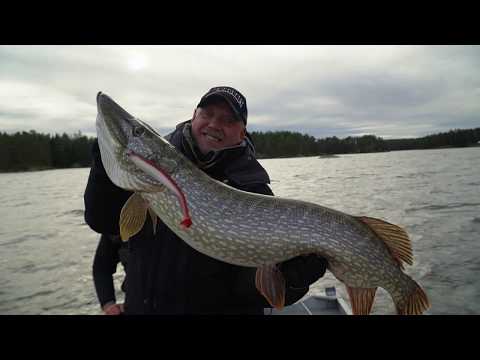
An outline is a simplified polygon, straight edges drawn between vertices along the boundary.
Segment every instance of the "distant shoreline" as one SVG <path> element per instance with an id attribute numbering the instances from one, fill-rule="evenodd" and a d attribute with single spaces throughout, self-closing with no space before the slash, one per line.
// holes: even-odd
<path id="1" fill-rule="evenodd" d="M 276 159 L 300 158 L 303 157 L 328 158 L 339 158 L 343 155 L 379 153 L 389 152 L 404 151 L 414 151 L 431 150 L 454 149 L 480 147 L 480 144 L 473 144 L 466 146 L 443 146 L 434 148 L 422 149 L 406 149 L 398 150 L 376 151 L 367 152 L 351 153 L 328 154 L 310 155 L 305 155 L 301 154 L 290 156 L 267 157 L 257 156 L 257 159 L 261 160 Z M 71 167 L 49 167 L 35 168 L 23 169 L 4 171 L 0 171 L 0 174 L 14 173 L 43 171 L 50 170 L 73 169 L 90 168 L 90 166 L 73 166 Z"/>
<path id="2" fill-rule="evenodd" d="M 301 155 L 303 154 L 292 156 L 266 157 L 258 156 L 255 158 L 260 159 L 275 159 L 296 158 L 304 157 L 327 158 L 339 158 L 343 155 L 357 155 L 361 154 L 382 153 L 390 152 L 409 151 L 416 151 L 433 150 L 454 149 L 471 148 L 476 147 L 480 147 L 480 144 L 473 144 L 466 146 L 444 146 L 432 148 L 422 149 L 404 149 L 394 150 L 378 151 L 351 153 L 324 154 L 316 155 Z"/>
<path id="3" fill-rule="evenodd" d="M 252 131 L 249 135 L 255 147 L 257 159 L 275 159 L 314 156 L 325 159 L 344 154 L 357 154 L 394 151 L 440 149 L 463 147 L 476 147 L 480 145 L 480 127 L 473 129 L 457 129 L 447 132 L 430 135 L 420 138 L 390 139 L 386 140 L 374 135 L 351 136 L 341 139 L 335 136 L 319 139 L 309 135 L 290 131 L 260 132 Z M 18 132 L 14 134 L 0 133 L 0 173 L 9 173 L 28 172 L 69 168 L 88 167 L 91 163 L 91 150 L 97 138 L 88 138 L 79 132 L 72 135 L 65 134 L 59 135 L 41 134 L 32 130 L 28 132 Z"/>
<path id="4" fill-rule="evenodd" d="M 81 167 L 77 166 L 74 166 L 70 167 L 49 167 L 35 168 L 23 169 L 4 171 L 0 171 L 0 174 L 16 173 L 27 172 L 36 172 L 52 170 L 72 169 L 74 169 L 91 168 L 88 166 Z"/>

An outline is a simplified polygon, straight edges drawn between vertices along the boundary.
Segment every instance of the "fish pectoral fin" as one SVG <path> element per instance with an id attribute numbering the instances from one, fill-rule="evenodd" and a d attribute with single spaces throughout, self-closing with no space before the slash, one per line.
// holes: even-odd
<path id="1" fill-rule="evenodd" d="M 285 298 L 286 288 L 284 276 L 275 264 L 271 265 L 265 265 L 257 269 L 255 282 L 257 290 L 267 299 L 268 303 L 277 309 L 281 310 L 285 305 Z"/>
<path id="2" fill-rule="evenodd" d="M 119 224 L 120 226 L 120 236 L 123 241 L 127 241 L 131 237 L 137 234 L 142 228 L 146 220 L 146 215 L 148 206 L 144 199 L 137 193 L 132 194 L 124 205 L 121 211 Z"/>
<path id="3" fill-rule="evenodd" d="M 352 311 L 353 315 L 368 315 L 370 312 L 373 305 L 375 295 L 377 288 L 355 288 L 347 286 L 346 287 L 349 296 L 352 307 Z"/>
<path id="4" fill-rule="evenodd" d="M 152 221 L 153 227 L 153 233 L 155 236 L 156 232 L 157 220 L 157 216 L 155 212 L 149 207 L 148 210 L 150 216 Z"/>
<path id="5" fill-rule="evenodd" d="M 356 217 L 356 219 L 368 226 L 385 244 L 394 258 L 397 262 L 401 269 L 403 269 L 402 261 L 410 265 L 413 265 L 413 255 L 411 243 L 408 235 L 405 230 L 398 226 L 379 219 L 367 217 Z"/>

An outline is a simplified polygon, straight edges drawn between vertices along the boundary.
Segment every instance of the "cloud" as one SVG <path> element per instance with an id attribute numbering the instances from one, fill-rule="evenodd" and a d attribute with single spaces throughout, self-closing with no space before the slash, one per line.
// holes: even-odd
<path id="1" fill-rule="evenodd" d="M 458 127 L 479 127 L 480 63 L 480 46 L 248 46 L 0 46 L 0 130 L 7 131 L 74 132 L 79 131 L 94 135 L 96 110 L 95 97 L 98 90 L 107 93 L 132 114 L 148 122 L 162 133 L 172 130 L 178 122 L 189 119 L 200 98 L 211 86 L 228 85 L 238 88 L 247 97 L 250 130 L 283 130 L 298 131 L 321 137 L 334 135 L 339 137 L 367 133 L 388 137 L 421 136 Z"/>

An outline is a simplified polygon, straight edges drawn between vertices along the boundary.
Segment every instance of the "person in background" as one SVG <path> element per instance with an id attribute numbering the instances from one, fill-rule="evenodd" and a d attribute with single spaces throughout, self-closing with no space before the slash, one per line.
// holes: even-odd
<path id="1" fill-rule="evenodd" d="M 174 234 L 163 222 L 158 221 L 155 234 L 149 216 L 141 231 L 129 239 L 128 280 L 125 301 L 125 314 L 249 314 L 264 315 L 264 308 L 272 307 L 255 287 L 256 269 L 229 264 L 207 256 L 195 250 Z M 268 174 L 255 157 L 255 147 L 246 129 L 248 113 L 246 99 L 238 90 L 227 86 L 211 88 L 201 99 L 194 111 L 191 119 L 180 123 L 166 139 L 197 166 L 212 178 L 244 191 L 273 196 Z M 84 195 L 86 223 L 95 231 L 100 233 L 119 234 L 119 216 L 123 205 L 132 193 L 115 186 L 108 177 L 102 164 L 98 142 L 94 142 L 93 151 L 93 163 Z M 277 265 L 286 280 L 286 305 L 292 304 L 302 298 L 309 290 L 309 286 L 323 276 L 328 262 L 323 258 L 313 254 L 294 258 Z"/>
<path id="2" fill-rule="evenodd" d="M 128 250 L 128 242 L 123 242 L 118 235 L 112 235 L 102 234 L 99 241 L 94 257 L 92 270 L 95 289 L 102 311 L 107 315 L 121 315 L 124 311 L 123 304 L 117 304 L 116 300 L 114 282 L 113 276 L 116 272 L 118 263 L 122 264 L 125 274 L 121 287 L 122 292 L 126 292 L 127 276 Z"/>

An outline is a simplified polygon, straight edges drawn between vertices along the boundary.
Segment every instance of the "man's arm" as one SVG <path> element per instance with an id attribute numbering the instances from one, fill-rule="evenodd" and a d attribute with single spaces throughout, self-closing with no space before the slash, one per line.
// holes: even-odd
<path id="1" fill-rule="evenodd" d="M 115 304 L 116 300 L 114 286 L 113 275 L 116 271 L 117 265 L 120 260 L 118 252 L 120 246 L 115 244 L 109 239 L 107 235 L 101 235 L 94 258 L 92 270 L 94 284 L 97 296 L 102 309 L 108 304 Z"/>
<path id="2" fill-rule="evenodd" d="M 121 189 L 111 182 L 106 173 L 103 165 L 97 140 L 95 141 L 92 148 L 92 158 L 93 162 L 84 195 L 85 213 L 85 221 L 93 230 L 101 234 L 119 234 L 119 218 L 122 207 L 131 194 L 131 192 Z"/>

